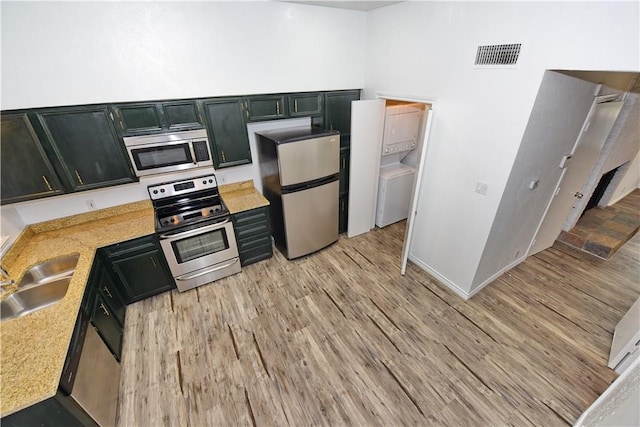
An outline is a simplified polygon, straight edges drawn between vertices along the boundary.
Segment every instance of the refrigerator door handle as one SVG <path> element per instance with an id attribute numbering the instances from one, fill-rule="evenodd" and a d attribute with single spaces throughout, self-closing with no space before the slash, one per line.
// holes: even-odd
<path id="1" fill-rule="evenodd" d="M 311 181 L 306 182 L 304 183 L 291 185 L 282 187 L 282 194 L 287 194 L 291 193 L 310 189 L 331 183 L 339 180 L 339 174 L 335 174 L 330 176 Z"/>

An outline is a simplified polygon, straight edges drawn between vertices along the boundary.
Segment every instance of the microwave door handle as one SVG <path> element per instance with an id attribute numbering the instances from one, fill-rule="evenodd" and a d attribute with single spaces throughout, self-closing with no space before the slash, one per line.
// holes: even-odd
<path id="1" fill-rule="evenodd" d="M 197 164 L 195 153 L 192 142 L 189 142 L 189 148 L 192 161 L 194 165 Z"/>
<path id="2" fill-rule="evenodd" d="M 229 218 L 228 218 L 221 222 L 209 225 L 192 230 L 180 233 L 170 234 L 160 234 L 159 237 L 163 239 L 170 239 L 186 237 L 202 234 L 204 232 L 215 230 L 221 228 L 223 228 L 225 224 L 229 222 Z"/>
<path id="3" fill-rule="evenodd" d="M 234 264 L 240 260 L 236 257 L 229 262 L 224 264 L 225 265 L 214 267 L 216 268 L 209 269 L 203 272 L 199 272 L 195 274 L 186 276 L 180 276 L 175 278 L 176 280 L 181 281 L 185 281 L 193 279 L 213 272 L 226 268 Z"/>

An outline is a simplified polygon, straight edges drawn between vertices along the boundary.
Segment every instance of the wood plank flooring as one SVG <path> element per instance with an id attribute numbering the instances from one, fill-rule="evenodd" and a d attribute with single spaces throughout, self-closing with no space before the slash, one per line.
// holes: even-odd
<path id="1" fill-rule="evenodd" d="M 245 268 L 242 273 L 185 293 L 171 292 L 129 306 L 127 312 L 118 421 L 119 426 L 188 426 L 442 425 L 459 426 L 512 425 L 571 425 L 617 376 L 606 365 L 614 327 L 640 293 L 640 234 L 631 240 L 607 262 L 560 244 L 540 253 L 508 272 L 466 303 L 411 263 L 405 277 L 398 275 L 404 222 L 351 239 L 341 238 L 338 243 L 313 256 L 290 262 L 276 252 L 274 258 Z"/>

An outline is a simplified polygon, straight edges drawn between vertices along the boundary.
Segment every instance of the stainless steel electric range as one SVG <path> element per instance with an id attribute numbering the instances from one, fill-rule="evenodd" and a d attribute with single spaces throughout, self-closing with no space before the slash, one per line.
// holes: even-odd
<path id="1" fill-rule="evenodd" d="M 148 191 L 154 207 L 157 235 L 179 291 L 185 291 L 193 288 L 239 272 L 241 268 L 234 231 L 229 212 L 220 196 L 215 175 L 211 174 L 188 179 L 163 183 L 148 186 Z"/>

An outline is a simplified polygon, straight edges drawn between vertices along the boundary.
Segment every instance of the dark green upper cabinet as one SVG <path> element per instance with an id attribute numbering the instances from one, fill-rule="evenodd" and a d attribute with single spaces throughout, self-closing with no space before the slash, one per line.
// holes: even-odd
<path id="1" fill-rule="evenodd" d="M 159 133 L 170 131 L 195 129 L 204 127 L 202 114 L 199 111 L 196 100 L 186 100 L 184 101 L 176 101 L 112 105 L 111 107 L 114 113 L 120 135 L 125 136 L 129 136 Z"/>
<path id="2" fill-rule="evenodd" d="M 156 104 L 150 103 L 148 104 L 118 105 L 112 106 L 115 114 L 120 132 L 124 135 L 134 135 L 148 133 L 159 132 L 163 129 L 161 118 L 158 110 Z"/>
<path id="3" fill-rule="evenodd" d="M 245 118 L 244 98 L 215 98 L 203 101 L 202 105 L 207 122 L 208 133 L 214 159 L 214 167 L 219 168 L 234 166 L 251 163 L 251 155 Z"/>
<path id="4" fill-rule="evenodd" d="M 360 90 L 350 90 L 346 91 L 327 92 L 325 95 L 325 127 L 330 129 L 339 131 L 341 135 L 341 147 L 349 146 L 350 137 L 351 115 L 351 102 L 360 99 Z"/>
<path id="5" fill-rule="evenodd" d="M 297 93 L 288 95 L 289 105 L 289 113 L 290 117 L 322 116 L 323 111 L 324 97 L 324 93 Z"/>
<path id="6" fill-rule="evenodd" d="M 63 188 L 37 137 L 30 123 L 26 114 L 3 114 L 1 118 L 1 134 L 2 152 L 0 157 L 1 185 L 0 192 L 3 204 L 60 194 L 64 192 Z"/>
<path id="7" fill-rule="evenodd" d="M 37 113 L 37 117 L 42 130 L 58 161 L 56 166 L 60 175 L 65 179 L 70 191 L 84 190 L 131 182 L 135 181 L 122 145 L 115 132 L 107 107 L 100 106 L 77 108 L 61 108 Z"/>
<path id="8" fill-rule="evenodd" d="M 247 97 L 245 103 L 248 121 L 261 121 L 266 120 L 286 118 L 287 116 L 285 97 L 284 95 L 257 95 Z"/>
<path id="9" fill-rule="evenodd" d="M 175 102 L 167 102 L 161 103 L 162 112 L 164 116 L 166 127 L 170 130 L 179 130 L 200 128 L 204 127 L 204 121 L 201 113 L 200 112 L 196 101 L 179 101 Z"/>

